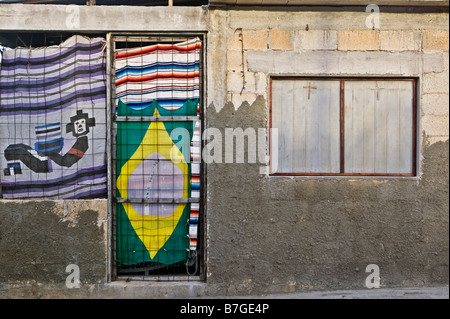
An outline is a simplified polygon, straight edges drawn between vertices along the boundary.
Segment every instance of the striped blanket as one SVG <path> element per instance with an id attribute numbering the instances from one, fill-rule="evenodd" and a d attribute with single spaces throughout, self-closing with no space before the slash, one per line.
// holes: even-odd
<path id="1" fill-rule="evenodd" d="M 33 49 L 27 48 L 20 48 L 4 51 L 0 71 L 0 160 L 3 198 L 51 198 L 55 199 L 76 198 L 101 198 L 107 196 L 106 137 L 106 68 L 104 50 L 105 39 L 99 38 L 91 39 L 78 35 L 70 38 L 60 45 Z"/>
<path id="2" fill-rule="evenodd" d="M 115 64 L 116 74 L 116 98 L 124 103 L 133 110 L 140 110 L 148 107 L 155 99 L 160 106 L 168 110 L 175 110 L 181 108 L 188 99 L 199 99 L 200 72 L 199 66 L 201 43 L 200 39 L 196 38 L 188 41 L 176 44 L 159 44 L 131 49 L 122 49 L 117 51 Z"/>
<path id="3" fill-rule="evenodd" d="M 128 43 L 132 48 L 117 49 L 115 56 L 115 77 L 117 108 L 117 115 L 130 117 L 155 116 L 168 117 L 168 121 L 156 122 L 117 122 L 117 154 L 118 158 L 117 173 L 117 190 L 122 198 L 143 199 L 200 199 L 200 166 L 201 132 L 200 121 L 170 121 L 170 116 L 198 116 L 200 95 L 200 64 L 201 40 L 196 38 L 185 42 L 170 44 L 161 43 L 142 47 L 134 47 L 132 42 Z M 191 252 L 197 249 L 198 228 L 200 207 L 199 203 L 161 204 L 143 204 L 138 201 L 130 204 L 120 204 L 116 205 L 117 219 L 117 263 L 127 265 L 150 261 L 165 264 L 172 264 L 189 259 Z M 174 134 L 179 128 L 190 135 L 183 138 L 190 141 L 190 154 L 182 154 L 183 161 L 175 163 L 171 161 L 170 150 L 181 133 Z"/>

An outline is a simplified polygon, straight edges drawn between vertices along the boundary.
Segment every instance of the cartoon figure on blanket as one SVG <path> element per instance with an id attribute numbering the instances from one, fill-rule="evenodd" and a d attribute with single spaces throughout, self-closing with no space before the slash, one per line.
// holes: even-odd
<path id="1" fill-rule="evenodd" d="M 76 115 L 70 118 L 71 122 L 66 125 L 66 133 L 70 133 L 77 138 L 72 147 L 62 156 L 60 153 L 64 145 L 64 138 L 53 139 L 49 141 L 40 142 L 36 142 L 34 148 L 24 144 L 17 144 L 9 145 L 5 151 L 5 157 L 8 162 L 8 168 L 4 169 L 4 176 L 23 174 L 19 163 L 21 162 L 35 173 L 47 173 L 51 172 L 51 161 L 63 167 L 70 167 L 79 161 L 84 155 L 88 148 L 88 135 L 90 127 L 95 127 L 95 118 L 89 118 L 89 115 L 79 110 Z M 53 131 L 60 131 L 60 127 L 55 127 L 51 125 L 43 127 L 36 127 L 36 129 L 41 129 L 41 131 L 37 131 L 36 134 L 47 134 Z"/>

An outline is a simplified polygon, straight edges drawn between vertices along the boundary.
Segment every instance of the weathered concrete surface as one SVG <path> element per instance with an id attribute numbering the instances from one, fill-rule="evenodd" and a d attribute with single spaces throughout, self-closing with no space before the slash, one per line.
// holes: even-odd
<path id="1" fill-rule="evenodd" d="M 0 206 L 0 283 L 15 286 L 32 286 L 32 291 L 36 290 L 39 284 L 58 284 L 65 285 L 65 280 L 70 273 L 66 273 L 66 267 L 71 264 L 77 264 L 80 268 L 80 276 L 81 284 L 97 284 L 106 282 L 107 274 L 107 231 L 106 227 L 107 211 L 105 200 L 72 201 L 1 201 Z"/>
<path id="2" fill-rule="evenodd" d="M 381 289 L 352 290 L 338 291 L 324 291 L 277 294 L 257 296 L 243 297 L 244 298 L 271 299 L 273 300 L 280 299 L 350 299 L 423 299 L 449 299 L 449 286 L 444 286 L 442 287 L 405 288 Z M 224 299 L 231 298 L 240 299 L 235 297 L 223 297 Z"/>
<path id="3" fill-rule="evenodd" d="M 207 283 L 156 284 L 152 283 L 106 283 L 106 251 L 105 226 L 106 206 L 104 201 L 74 202 L 52 201 L 3 201 L 0 206 L 0 280 L 0 296 L 12 298 L 192 298 L 208 296 L 235 296 L 303 292 L 321 290 L 363 289 L 367 274 L 363 271 L 369 263 L 381 266 L 381 287 L 418 287 L 448 283 L 448 200 L 449 146 L 448 141 L 423 145 L 423 173 L 421 179 L 375 179 L 371 180 L 327 178 L 319 179 L 297 178 L 271 178 L 259 174 L 260 164 L 211 164 L 208 168 L 208 200 Z M 264 127 L 267 120 L 266 101 L 260 96 L 253 105 L 245 104 L 236 109 L 230 102 L 217 114 L 213 108 L 208 111 L 208 125 L 222 129 L 232 127 Z M 66 276 L 65 267 L 71 263 L 79 264 L 81 271 L 81 289 L 67 289 L 64 284 Z"/>
<path id="4" fill-rule="evenodd" d="M 18 31 L 33 30 L 87 32 L 142 31 L 148 32 L 165 31 L 183 31 L 190 30 L 203 31 L 207 30 L 208 12 L 200 7 L 161 7 L 149 6 L 145 7 L 133 6 L 82 6 L 48 5 L 40 6 L 21 4 L 0 4 L 0 15 L 2 22 L 0 29 Z"/>
<path id="5" fill-rule="evenodd" d="M 80 288 L 76 288 L 68 289 L 64 284 L 60 283 L 44 284 L 40 283 L 0 284 L 0 299 L 93 299 L 185 299 L 200 298 L 205 296 L 205 283 L 195 282 L 172 282 L 168 283 L 162 282 L 134 281 L 116 281 L 116 282 L 96 284 L 91 284 L 81 283 Z"/>
<path id="6" fill-rule="evenodd" d="M 288 12 L 283 10 L 263 11 L 250 11 L 242 10 L 230 11 L 229 27 L 233 29 L 241 28 L 245 28 L 249 30 L 274 29 L 299 30 L 305 30 L 308 23 L 310 30 L 368 30 L 365 24 L 368 14 L 362 6 L 360 12 Z M 384 30 L 413 30 L 417 29 L 426 30 L 449 30 L 448 19 L 448 14 L 436 14 L 432 13 L 408 14 L 399 17 L 400 14 L 381 12 L 380 27 Z M 264 15 L 264 19 L 260 18 Z"/>
<path id="7" fill-rule="evenodd" d="M 132 31 L 208 31 L 206 46 L 207 98 L 205 102 L 207 127 L 226 128 L 268 128 L 270 75 L 413 76 L 420 78 L 420 176 L 416 178 L 293 178 L 271 177 L 260 174 L 261 164 L 211 164 L 207 166 L 207 203 L 206 212 L 207 240 L 206 283 L 107 283 L 108 263 L 106 202 L 0 201 L 0 297 L 40 298 L 63 297 L 90 298 L 141 297 L 146 298 L 255 295 L 323 290 L 364 289 L 367 264 L 376 264 L 380 267 L 382 287 L 420 287 L 449 284 L 449 218 L 448 63 L 448 14 L 382 14 L 382 29 L 376 32 L 365 32 L 366 12 L 207 11 L 200 8 L 104 7 L 80 7 L 80 32 Z M 0 5 L 1 30 L 53 30 L 74 32 L 70 18 L 73 12 L 62 6 Z M 339 41 L 349 40 L 343 34 L 362 34 L 378 38 L 378 47 L 371 41 L 371 51 L 359 51 L 355 42 L 339 46 Z M 65 267 L 72 262 L 81 266 L 81 289 L 67 289 Z"/>
<path id="8" fill-rule="evenodd" d="M 260 294 L 241 296 L 209 296 L 205 294 L 206 283 L 161 283 L 137 282 L 115 282 L 107 284 L 97 285 L 90 285 L 81 289 L 69 289 L 56 285 L 31 284 L 18 286 L 12 285 L 0 285 L 0 298 L 15 298 L 13 299 L 36 298 L 47 299 L 56 298 L 60 299 L 64 298 L 105 299 L 181 299 L 185 300 L 196 299 L 212 299 L 219 300 L 234 299 L 238 300 L 242 298 L 249 299 L 269 299 L 273 300 L 280 299 L 393 299 L 449 299 L 449 286 L 409 288 L 371 289 L 324 291 L 298 292 L 271 294 Z"/>
<path id="9" fill-rule="evenodd" d="M 296 178 L 270 177 L 260 174 L 260 164 L 209 164 L 208 169 L 208 283 L 207 290 L 209 294 L 235 295 L 316 290 L 363 289 L 368 275 L 365 271 L 367 265 L 376 264 L 381 268 L 381 287 L 410 287 L 448 283 L 449 221 L 448 185 L 449 167 L 449 141 L 427 145 L 426 140 L 423 146 L 422 179 Z M 266 101 L 260 96 L 252 105 L 245 103 L 237 109 L 230 102 L 217 114 L 214 109 L 208 109 L 208 126 L 224 129 L 228 127 L 267 127 L 267 115 Z"/>

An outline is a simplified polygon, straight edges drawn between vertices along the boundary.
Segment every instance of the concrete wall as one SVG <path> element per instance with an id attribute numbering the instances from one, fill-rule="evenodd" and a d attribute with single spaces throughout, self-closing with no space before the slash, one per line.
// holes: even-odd
<path id="1" fill-rule="evenodd" d="M 79 7 L 81 31 L 207 31 L 207 47 L 206 119 L 208 128 L 267 128 L 269 113 L 269 79 L 271 75 L 410 76 L 419 77 L 419 124 L 420 175 L 415 178 L 361 178 L 271 177 L 260 173 L 261 164 L 211 164 L 207 165 L 206 252 L 206 283 L 108 283 L 108 216 L 105 201 L 76 201 L 0 202 L 0 295 L 26 297 L 74 296 L 79 297 L 159 297 L 215 295 L 239 295 L 333 289 L 365 288 L 365 266 L 376 263 L 381 269 L 381 287 L 404 287 L 448 284 L 449 264 L 448 258 L 449 218 L 448 194 L 449 158 L 449 106 L 448 101 L 449 47 L 448 14 L 429 13 L 413 14 L 380 13 L 380 29 L 368 30 L 365 24 L 367 12 L 309 12 L 206 10 L 199 8 L 157 7 L 139 8 Z M 0 5 L 1 30 L 68 30 L 66 6 Z M 80 289 L 67 289 L 65 267 L 75 261 L 80 263 L 82 284 Z M 23 238 L 31 245 L 23 248 L 17 242 Z"/>
<path id="2" fill-rule="evenodd" d="M 364 288 L 366 265 L 374 263 L 381 267 L 383 285 L 388 287 L 442 284 L 448 283 L 448 142 L 449 122 L 448 113 L 449 35 L 447 14 L 380 14 L 380 29 L 370 31 L 365 24 L 366 14 L 355 12 L 314 12 L 288 13 L 279 11 L 267 12 L 230 11 L 210 13 L 228 30 L 226 34 L 227 56 L 226 91 L 207 113 L 210 127 L 231 127 L 251 128 L 268 127 L 268 78 L 274 75 L 411 76 L 420 78 L 420 176 L 416 178 L 290 178 L 261 176 L 258 165 L 220 164 L 208 166 L 208 286 L 217 288 L 224 294 L 322 289 Z M 223 236 L 224 227 L 213 227 L 224 224 L 228 236 Z M 223 263 L 233 265 L 225 270 Z"/>
<path id="3" fill-rule="evenodd" d="M 66 272 L 66 266 L 74 264 L 80 268 L 80 278 L 82 285 L 89 286 L 105 283 L 107 279 L 108 252 L 107 247 L 107 202 L 103 200 L 73 201 L 10 201 L 2 200 L 0 208 L 0 295 L 11 297 L 29 297 L 33 298 L 42 296 L 41 289 L 46 286 L 55 286 L 55 291 L 49 290 L 49 297 L 61 297 L 59 290 L 65 286 L 65 282 L 71 271 Z"/>

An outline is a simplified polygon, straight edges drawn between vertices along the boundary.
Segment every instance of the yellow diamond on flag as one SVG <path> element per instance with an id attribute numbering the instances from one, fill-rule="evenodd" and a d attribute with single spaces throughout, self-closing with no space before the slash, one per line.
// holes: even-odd
<path id="1" fill-rule="evenodd" d="M 188 191 L 189 183 L 188 174 L 189 170 L 188 165 L 181 152 L 170 137 L 163 123 L 154 121 L 149 126 L 145 135 L 136 151 L 122 168 L 117 180 L 117 187 L 120 191 L 122 198 L 136 199 L 188 198 Z M 148 251 L 151 259 L 153 259 L 173 233 L 187 204 L 159 204 L 137 203 L 133 202 L 129 203 L 122 203 L 132 226 Z M 158 118 L 159 112 L 155 110 L 154 116 Z"/>

